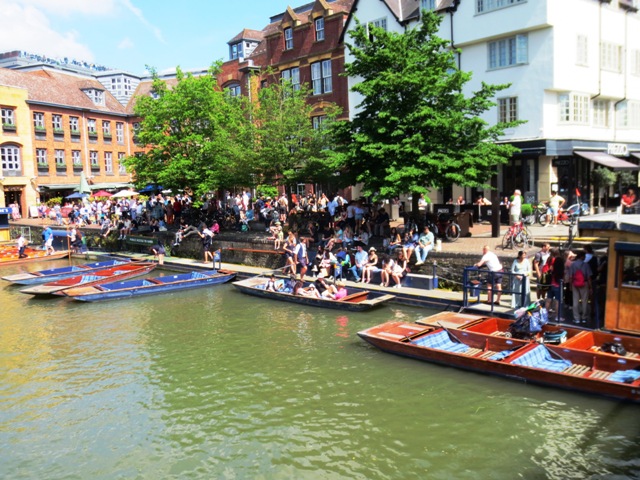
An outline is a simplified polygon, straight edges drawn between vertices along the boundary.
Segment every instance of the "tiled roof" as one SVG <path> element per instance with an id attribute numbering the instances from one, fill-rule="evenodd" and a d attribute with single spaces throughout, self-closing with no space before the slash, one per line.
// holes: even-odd
<path id="1" fill-rule="evenodd" d="M 264 37 L 263 32 L 255 30 L 248 29 L 244 28 L 242 32 L 237 35 L 228 42 L 228 44 L 234 44 L 242 40 L 248 40 L 261 41 Z"/>
<path id="2" fill-rule="evenodd" d="M 10 69 L 0 68 L 0 84 L 23 88 L 28 92 L 28 101 L 47 103 L 77 109 L 99 111 L 109 113 L 126 114 L 125 108 L 97 80 L 60 73 L 48 70 L 40 70 L 32 72 L 22 72 Z M 82 90 L 85 89 L 94 89 L 104 91 L 105 106 L 96 105 Z"/>
<path id="3" fill-rule="evenodd" d="M 126 112 L 130 115 L 134 115 L 134 108 L 137 98 L 143 96 L 149 96 L 152 90 L 153 82 L 152 80 L 142 80 L 138 85 L 136 89 L 130 99 L 126 107 Z M 177 78 L 169 78 L 162 81 L 170 88 L 174 87 L 177 83 Z"/>

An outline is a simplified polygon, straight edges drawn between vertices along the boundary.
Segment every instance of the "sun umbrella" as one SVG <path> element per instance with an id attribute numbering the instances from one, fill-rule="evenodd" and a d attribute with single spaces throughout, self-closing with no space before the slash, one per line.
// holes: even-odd
<path id="1" fill-rule="evenodd" d="M 139 193 L 135 191 L 131 190 L 122 190 L 113 195 L 112 198 L 119 198 L 130 197 L 134 196 L 139 195 Z"/>
<path id="2" fill-rule="evenodd" d="M 107 191 L 103 190 L 100 190 L 93 193 L 92 196 L 97 197 L 111 197 L 113 194 Z"/>
<path id="3" fill-rule="evenodd" d="M 89 195 L 85 193 L 81 193 L 77 192 L 70 195 L 65 197 L 65 198 L 70 199 L 83 199 L 89 197 Z"/>

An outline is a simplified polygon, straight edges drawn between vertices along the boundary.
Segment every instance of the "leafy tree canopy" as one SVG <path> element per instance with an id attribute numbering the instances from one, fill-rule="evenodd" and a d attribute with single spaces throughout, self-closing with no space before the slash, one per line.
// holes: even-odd
<path id="1" fill-rule="evenodd" d="M 138 143 L 145 147 L 145 152 L 127 159 L 127 165 L 135 171 L 137 182 L 141 184 L 154 183 L 179 190 L 188 187 L 200 194 L 223 186 L 246 183 L 249 173 L 250 151 L 245 148 L 251 130 L 244 116 L 244 99 L 232 97 L 218 87 L 216 77 L 220 66 L 213 66 L 207 75 L 194 77 L 177 69 L 176 83 L 170 87 L 153 71 L 153 96 L 138 97 L 134 112 L 141 117 L 140 129 L 136 133 Z"/>
<path id="2" fill-rule="evenodd" d="M 482 84 L 481 89 L 467 98 L 462 92 L 464 86 L 471 78 L 471 74 L 458 70 L 450 43 L 436 35 L 442 18 L 430 11 L 424 11 L 422 24 L 401 34 L 359 23 L 351 35 L 354 43 L 347 45 L 355 60 L 346 65 L 346 75 L 362 80 L 352 88 L 363 97 L 353 121 L 336 124 L 336 131 L 341 141 L 342 161 L 351 168 L 356 180 L 365 184 L 365 193 L 388 197 L 408 192 L 416 194 L 454 184 L 465 186 L 484 186 L 493 173 L 495 166 L 505 162 L 517 149 L 509 145 L 496 143 L 505 128 L 515 126 L 523 122 L 499 123 L 491 127 L 479 116 L 495 104 L 492 100 L 495 94 L 509 86 Z"/>

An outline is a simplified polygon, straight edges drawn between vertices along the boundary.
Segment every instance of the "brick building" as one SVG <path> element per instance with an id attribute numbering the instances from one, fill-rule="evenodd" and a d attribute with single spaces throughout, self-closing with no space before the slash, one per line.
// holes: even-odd
<path id="1" fill-rule="evenodd" d="M 4 90 L 0 96 L 0 103 L 3 114 L 3 130 L 0 135 L 0 151 L 2 155 L 2 192 L 0 204 L 19 203 L 23 215 L 40 200 L 70 194 L 79 184 L 83 172 L 94 190 L 124 186 L 131 180 L 121 160 L 133 152 L 130 123 L 126 108 L 99 82 L 92 78 L 47 69 L 25 72 L 0 68 L 0 84 Z M 13 125 L 6 125 L 5 118 L 13 118 Z"/>

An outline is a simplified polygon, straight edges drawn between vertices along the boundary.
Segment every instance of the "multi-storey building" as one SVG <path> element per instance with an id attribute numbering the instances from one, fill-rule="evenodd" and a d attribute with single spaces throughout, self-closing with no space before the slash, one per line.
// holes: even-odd
<path id="1" fill-rule="evenodd" d="M 79 186 L 82 174 L 89 180 L 93 189 L 114 188 L 128 184 L 131 179 L 121 160 L 133 153 L 130 122 L 126 109 L 95 79 L 47 69 L 25 72 L 0 68 L 0 102 L 3 118 L 3 129 L 0 133 L 0 152 L 2 156 L 2 189 L 5 195 L 0 195 L 0 204 L 19 203 L 23 215 L 40 200 L 67 194 Z"/>
<path id="2" fill-rule="evenodd" d="M 511 143 L 522 150 L 498 171 L 497 190 L 510 194 L 516 188 L 523 190 L 528 200 L 546 200 L 551 189 L 558 189 L 563 196 L 573 202 L 577 187 L 587 196 L 591 190 L 590 173 L 594 167 L 602 165 L 618 170 L 637 171 L 640 154 L 640 20 L 636 0 L 356 0 L 354 15 L 361 23 L 378 25 L 390 31 L 401 32 L 419 23 L 422 8 L 435 10 L 443 16 L 439 36 L 448 39 L 460 50 L 458 65 L 462 70 L 472 72 L 473 77 L 466 87 L 466 94 L 478 90 L 482 82 L 493 84 L 511 84 L 509 88 L 499 92 L 496 107 L 486 112 L 484 119 L 491 125 L 500 120 L 526 120 L 525 124 L 506 131 L 502 141 Z M 431 199 L 440 203 L 463 194 L 469 200 L 478 193 L 454 187 L 433 193 Z M 352 93 L 349 102 L 352 107 L 359 102 Z M 355 27 L 354 18 L 350 18 L 347 31 Z M 349 78 L 350 85 L 358 80 Z"/>

